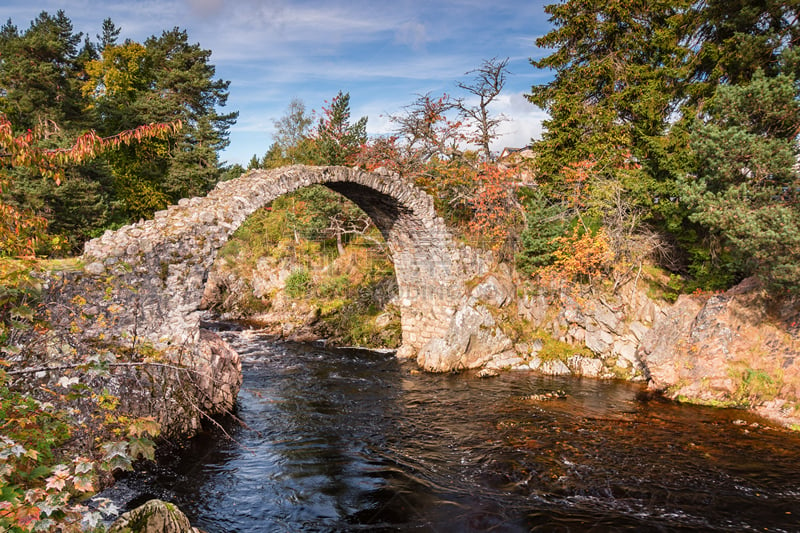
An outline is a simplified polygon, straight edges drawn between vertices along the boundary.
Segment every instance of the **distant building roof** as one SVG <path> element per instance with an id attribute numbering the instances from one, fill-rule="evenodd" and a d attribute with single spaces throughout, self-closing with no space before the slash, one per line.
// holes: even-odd
<path id="1" fill-rule="evenodd" d="M 501 160 L 506 159 L 514 155 L 523 158 L 532 158 L 536 156 L 532 149 L 532 145 L 528 145 L 520 148 L 512 147 L 505 147 L 501 152 L 499 158 Z"/>

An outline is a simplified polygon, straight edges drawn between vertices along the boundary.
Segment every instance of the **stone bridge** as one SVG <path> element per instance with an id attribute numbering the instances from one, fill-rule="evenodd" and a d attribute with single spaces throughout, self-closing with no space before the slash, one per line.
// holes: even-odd
<path id="1" fill-rule="evenodd" d="M 129 342 L 144 339 L 160 350 L 198 353 L 201 314 L 200 304 L 206 281 L 220 247 L 249 215 L 284 194 L 319 183 L 349 198 L 369 215 L 386 240 L 397 278 L 402 329 L 402 346 L 398 356 L 416 356 L 418 364 L 427 370 L 442 371 L 480 366 L 495 354 L 511 347 L 482 301 L 496 299 L 496 284 L 481 283 L 490 268 L 485 255 L 455 241 L 442 220 L 435 215 L 432 197 L 398 175 L 383 171 L 367 172 L 352 168 L 291 166 L 268 171 L 258 170 L 219 185 L 205 197 L 181 200 L 177 205 L 156 213 L 153 219 L 127 226 L 85 244 L 83 273 L 71 281 L 90 303 L 89 315 L 101 317 L 95 330 L 88 326 L 84 333 Z"/>

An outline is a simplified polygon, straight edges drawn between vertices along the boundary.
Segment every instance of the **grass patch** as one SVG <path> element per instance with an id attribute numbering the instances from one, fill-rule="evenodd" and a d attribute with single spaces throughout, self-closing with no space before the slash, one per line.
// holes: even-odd
<path id="1" fill-rule="evenodd" d="M 308 269 L 302 267 L 294 269 L 286 280 L 284 291 L 290 296 L 294 298 L 298 298 L 307 294 L 309 291 L 311 284 L 311 277 Z"/>
<path id="2" fill-rule="evenodd" d="M 733 396 L 733 400 L 745 406 L 750 406 L 757 405 L 762 402 L 775 399 L 783 385 L 782 373 L 779 369 L 774 375 L 762 369 L 751 368 L 744 363 L 738 363 L 731 366 L 729 373 L 736 381 L 737 388 Z"/>
<path id="3" fill-rule="evenodd" d="M 691 398 L 683 395 L 678 395 L 674 400 L 680 403 L 718 408 L 742 408 L 746 406 L 736 400 L 724 400 Z"/>
<path id="4" fill-rule="evenodd" d="M 662 300 L 670 303 L 674 303 L 680 295 L 685 292 L 686 287 L 686 283 L 682 276 L 673 273 L 669 273 L 659 267 L 652 265 L 644 265 L 641 271 L 645 274 L 644 278 L 647 284 L 647 295 L 650 299 L 657 300 Z"/>
<path id="5" fill-rule="evenodd" d="M 542 329 L 538 329 L 531 335 L 531 340 L 541 340 L 543 347 L 537 356 L 543 361 L 559 360 L 565 362 L 570 358 L 576 355 L 593 358 L 594 354 L 588 348 L 576 346 L 566 342 L 554 338 L 550 332 Z"/>

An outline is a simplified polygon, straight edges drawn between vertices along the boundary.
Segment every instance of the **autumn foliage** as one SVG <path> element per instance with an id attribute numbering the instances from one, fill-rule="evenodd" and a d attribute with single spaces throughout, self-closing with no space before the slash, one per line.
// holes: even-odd
<path id="1" fill-rule="evenodd" d="M 555 259 L 554 263 L 537 272 L 543 279 L 552 279 L 571 280 L 590 283 L 607 272 L 613 266 L 614 253 L 605 229 L 601 228 L 596 232 L 586 231 L 583 227 L 576 226 L 571 234 L 555 238 L 553 243 L 557 245 L 553 255 Z"/>
<path id="2" fill-rule="evenodd" d="M 97 157 L 101 154 L 148 139 L 167 139 L 177 134 L 182 126 L 180 122 L 144 125 L 109 137 L 100 137 L 92 130 L 75 139 L 71 146 L 64 148 L 45 148 L 41 146 L 58 128 L 53 123 L 44 123 L 21 134 L 14 134 L 12 124 L 5 115 L 0 114 L 0 154 L 4 169 L 0 169 L 0 196 L 13 178 L 4 168 L 24 167 L 39 173 L 43 179 L 52 179 L 59 185 L 64 178 L 65 170 L 68 166 L 80 164 Z M 0 200 L 0 256 L 35 256 L 37 240 L 43 237 L 47 227 L 47 219 L 31 210 L 21 210 Z"/>
<path id="3" fill-rule="evenodd" d="M 519 217 L 518 204 L 514 196 L 513 183 L 515 175 L 511 169 L 487 163 L 479 167 L 476 178 L 475 191 L 469 198 L 469 204 L 472 209 L 472 218 L 468 224 L 468 231 L 473 240 L 480 242 L 488 249 L 497 250 L 503 246 L 508 240 L 511 232 L 516 225 Z"/>

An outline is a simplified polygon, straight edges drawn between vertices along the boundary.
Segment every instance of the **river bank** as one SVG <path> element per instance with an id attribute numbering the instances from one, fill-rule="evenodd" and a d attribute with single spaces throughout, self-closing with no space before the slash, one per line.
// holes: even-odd
<path id="1" fill-rule="evenodd" d="M 471 297 L 480 310 L 486 310 L 491 327 L 477 329 L 492 333 L 480 340 L 491 354 L 474 366 L 488 371 L 533 370 L 544 374 L 644 382 L 652 389 L 675 401 L 749 409 L 789 428 L 800 426 L 800 298 L 787 297 L 779 301 L 769 295 L 754 277 L 725 292 L 680 294 L 673 289 L 670 277 L 654 269 L 646 270 L 613 288 L 603 284 L 583 285 L 553 281 L 545 283 L 529 279 L 500 264 L 489 273 L 474 281 Z M 322 319 L 326 314 L 324 300 L 293 296 L 284 289 L 294 267 L 289 260 L 278 264 L 259 263 L 259 268 L 248 271 L 245 281 L 231 269 L 213 272 L 205 295 L 225 317 L 226 307 L 215 295 L 223 277 L 232 318 L 244 319 L 270 333 L 292 341 L 326 340 L 334 345 L 348 345 L 332 323 Z M 392 321 L 392 295 L 385 292 L 374 302 L 370 328 L 379 332 Z M 269 310 L 249 313 L 231 303 L 252 296 L 237 293 L 237 288 L 245 289 L 261 287 L 260 297 Z M 449 339 L 454 345 L 469 346 L 473 329 L 464 331 L 465 339 Z M 365 346 L 380 346 L 381 333 L 371 335 L 378 343 Z M 325 283 L 312 277 L 308 284 Z M 325 270 L 319 268 L 317 276 L 324 276 Z"/>

